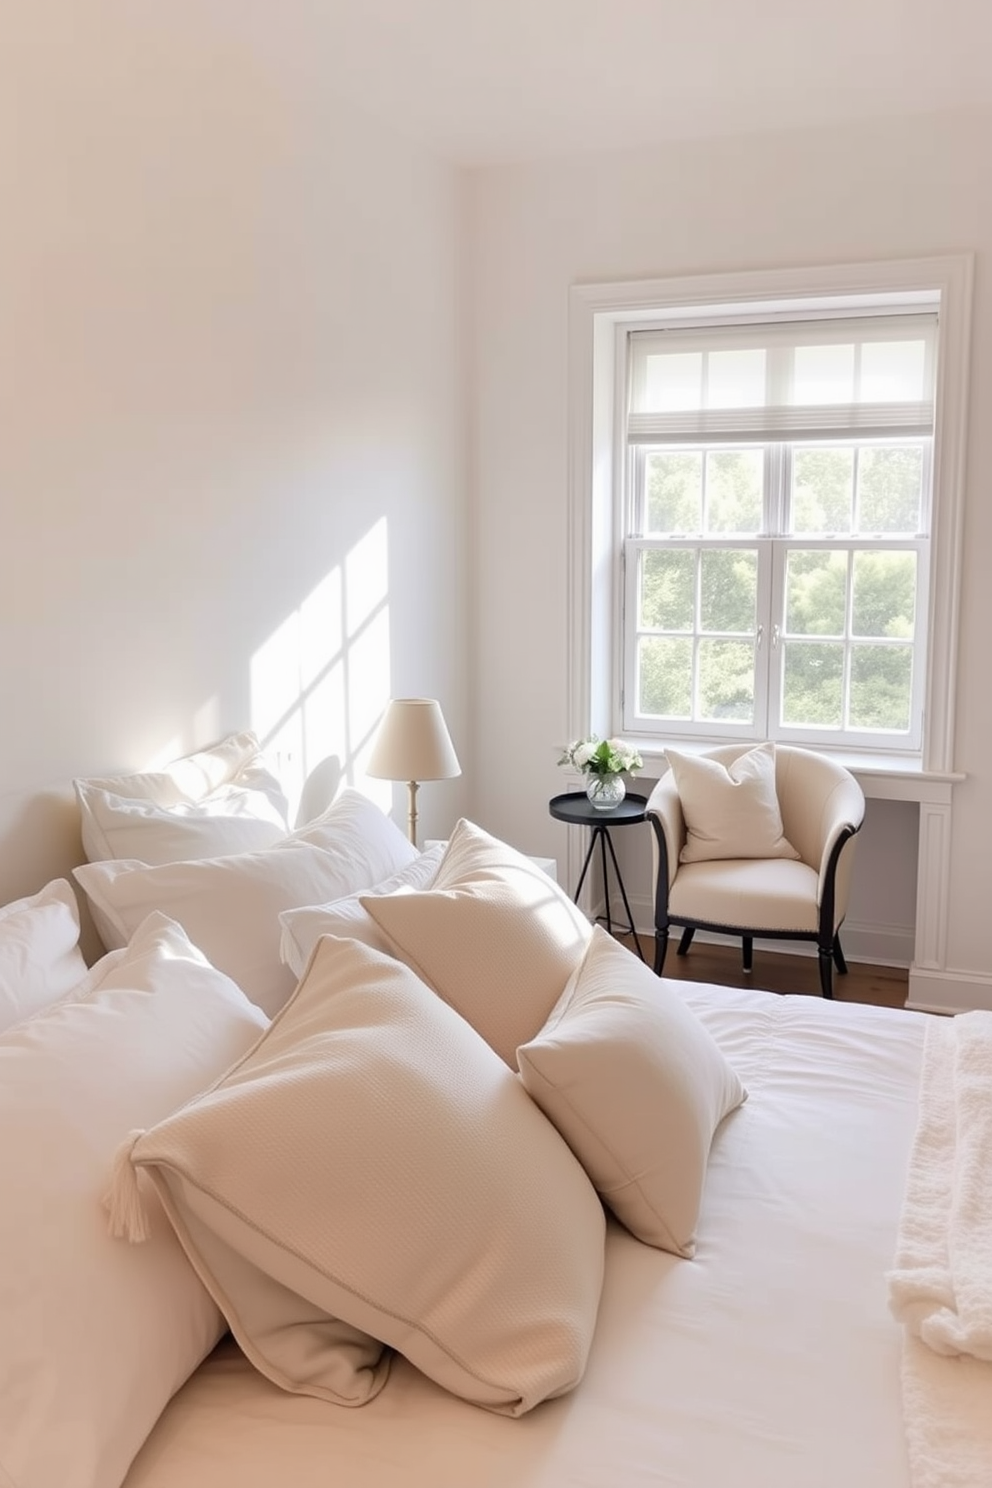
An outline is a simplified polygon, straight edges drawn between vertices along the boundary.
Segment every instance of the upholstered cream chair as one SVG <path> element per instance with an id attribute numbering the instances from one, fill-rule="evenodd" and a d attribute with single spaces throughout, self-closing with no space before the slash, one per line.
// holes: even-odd
<path id="1" fill-rule="evenodd" d="M 847 972 L 838 932 L 846 913 L 856 837 L 864 816 L 864 796 L 854 776 L 837 762 L 814 752 L 780 744 L 775 750 L 775 784 L 784 835 L 799 857 L 717 857 L 704 861 L 680 862 L 688 832 L 672 768 L 667 771 L 651 794 L 646 812 L 654 830 L 656 973 L 662 975 L 671 926 L 683 928 L 678 954 L 685 955 L 697 928 L 742 937 L 744 970 L 751 971 L 753 938 L 810 940 L 817 944 L 822 996 L 832 997 L 832 968 Z M 754 745 L 730 745 L 710 751 L 703 757 L 730 766 Z"/>

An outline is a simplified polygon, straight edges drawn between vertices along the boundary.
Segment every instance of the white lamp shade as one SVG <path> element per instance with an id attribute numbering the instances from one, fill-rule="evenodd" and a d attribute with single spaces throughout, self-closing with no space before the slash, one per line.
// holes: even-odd
<path id="1" fill-rule="evenodd" d="M 390 700 L 382 721 L 367 768 L 369 777 L 398 781 L 425 781 L 452 778 L 462 773 L 438 700 L 423 698 Z"/>

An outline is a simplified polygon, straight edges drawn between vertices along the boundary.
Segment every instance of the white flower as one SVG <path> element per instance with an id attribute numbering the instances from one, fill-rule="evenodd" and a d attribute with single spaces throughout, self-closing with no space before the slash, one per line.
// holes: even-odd
<path id="1" fill-rule="evenodd" d="M 611 754 L 615 759 L 619 771 L 630 771 L 642 768 L 643 762 L 638 752 L 634 750 L 623 740 L 616 738 L 612 738 L 607 741 Z"/>
<path id="2" fill-rule="evenodd" d="M 604 740 L 595 734 L 586 738 L 574 741 L 564 749 L 558 762 L 562 766 L 570 766 L 580 772 L 606 776 L 635 772 L 644 766 L 640 754 L 620 739 L 614 738 Z"/>

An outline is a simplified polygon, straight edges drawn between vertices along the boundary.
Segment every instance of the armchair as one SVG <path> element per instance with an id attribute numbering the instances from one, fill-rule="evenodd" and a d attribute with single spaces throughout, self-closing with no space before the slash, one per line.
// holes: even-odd
<path id="1" fill-rule="evenodd" d="M 792 746 L 778 745 L 775 750 L 775 783 L 784 834 L 799 854 L 798 858 L 720 858 L 682 863 L 679 858 L 688 836 L 674 775 L 670 768 L 652 791 L 646 810 L 653 829 L 656 945 L 654 971 L 662 975 L 671 926 L 683 928 L 677 954 L 686 955 L 697 928 L 742 937 L 744 971 L 751 971 L 753 938 L 810 940 L 817 945 L 822 996 L 833 997 L 832 971 L 847 972 L 838 932 L 846 913 L 856 837 L 864 818 L 864 796 L 853 774 L 828 757 Z M 706 757 L 729 766 L 753 745 L 732 745 L 709 751 Z"/>

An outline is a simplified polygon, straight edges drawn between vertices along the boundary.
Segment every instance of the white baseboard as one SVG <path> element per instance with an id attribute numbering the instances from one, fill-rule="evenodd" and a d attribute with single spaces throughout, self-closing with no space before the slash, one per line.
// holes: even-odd
<path id="1" fill-rule="evenodd" d="M 841 932 L 841 940 L 845 956 L 851 960 L 892 967 L 908 968 L 912 965 L 915 945 L 915 932 L 913 926 L 895 926 L 845 920 Z"/>
<path id="2" fill-rule="evenodd" d="M 907 1008 L 918 1011 L 951 1014 L 978 1009 L 992 1011 L 992 977 L 986 974 L 947 970 L 920 969 L 910 966 Z"/>

